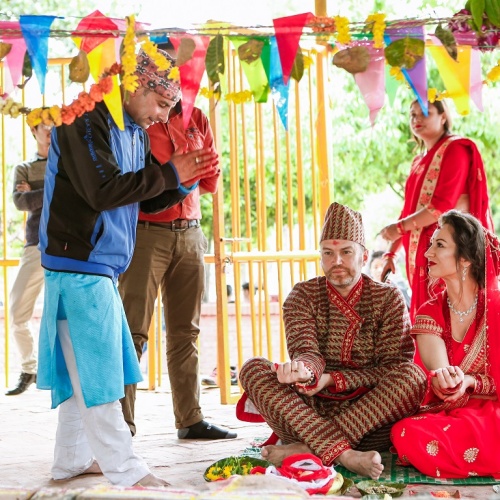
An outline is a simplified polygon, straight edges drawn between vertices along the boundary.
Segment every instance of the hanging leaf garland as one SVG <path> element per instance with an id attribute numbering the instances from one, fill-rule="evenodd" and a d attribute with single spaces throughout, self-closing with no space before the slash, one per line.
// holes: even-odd
<path id="1" fill-rule="evenodd" d="M 299 47 L 295 57 L 291 72 L 291 77 L 295 79 L 298 83 L 302 79 L 304 72 L 304 59 L 303 54 L 300 48 L 301 47 Z"/>
<path id="2" fill-rule="evenodd" d="M 8 55 L 12 48 L 12 44 L 1 42 L 0 43 L 0 61 L 6 56 Z"/>
<path id="3" fill-rule="evenodd" d="M 225 69 L 224 50 L 224 40 L 222 35 L 216 35 L 210 42 L 207 49 L 205 63 L 207 75 L 213 86 L 218 89 L 220 85 L 220 79 L 219 75 L 224 74 Z"/>
<path id="4" fill-rule="evenodd" d="M 90 73 L 90 66 L 88 60 L 87 55 L 84 51 L 80 50 L 78 54 L 74 56 L 69 64 L 69 78 L 72 82 L 83 83 L 87 81 L 89 77 Z"/>
<path id="5" fill-rule="evenodd" d="M 24 57 L 23 65 L 22 70 L 22 76 L 26 78 L 24 82 L 25 83 L 19 84 L 17 86 L 18 88 L 22 90 L 29 81 L 33 75 L 33 71 L 30 57 L 28 53 L 28 51 L 26 51 Z"/>
<path id="6" fill-rule="evenodd" d="M 178 67 L 181 66 L 187 62 L 192 59 L 196 46 L 195 42 L 190 38 L 182 38 L 179 47 L 177 51 L 177 55 L 176 64 Z"/>
<path id="7" fill-rule="evenodd" d="M 483 19 L 483 15 L 485 12 L 485 0 L 470 0 L 470 10 L 472 15 L 472 19 L 474 26 L 475 31 L 482 34 Z"/>
<path id="8" fill-rule="evenodd" d="M 362 46 L 355 46 L 340 51 L 335 54 L 332 61 L 334 65 L 343 69 L 352 74 L 360 73 L 366 71 L 370 62 L 370 55 L 368 49 Z"/>
<path id="9" fill-rule="evenodd" d="M 439 39 L 445 48 L 452 59 L 457 61 L 458 53 L 456 40 L 453 34 L 450 30 L 442 28 L 440 23 L 436 28 L 434 35 Z"/>
<path id="10" fill-rule="evenodd" d="M 412 69 L 418 61 L 419 61 L 424 57 L 425 43 L 423 40 L 406 37 L 393 42 L 384 49 L 385 57 L 387 61 L 391 66 L 395 66 L 401 68 Z"/>
<path id="11" fill-rule="evenodd" d="M 244 62 L 251 63 L 259 59 L 261 56 L 264 45 L 263 41 L 258 39 L 252 38 L 247 42 L 241 45 L 238 49 L 238 55 L 240 60 Z"/>

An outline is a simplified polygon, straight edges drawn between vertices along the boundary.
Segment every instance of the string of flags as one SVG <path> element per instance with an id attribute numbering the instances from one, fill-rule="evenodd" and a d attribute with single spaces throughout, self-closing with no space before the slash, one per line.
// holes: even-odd
<path id="1" fill-rule="evenodd" d="M 471 102 L 482 112 L 482 89 L 484 84 L 492 84 L 500 79 L 500 58 L 496 65 L 483 71 L 480 53 L 497 49 L 500 36 L 500 0 L 470 0 L 464 9 L 448 19 L 421 19 L 388 21 L 383 13 L 370 14 L 363 22 L 353 22 L 342 16 L 320 17 L 307 13 L 277 18 L 270 27 L 238 27 L 222 22 L 210 22 L 191 30 L 172 29 L 150 30 L 132 16 L 123 19 L 109 18 L 97 10 L 80 20 L 73 30 L 56 30 L 51 27 L 58 16 L 38 15 L 21 15 L 18 21 L 0 21 L 0 59 L 4 67 L 4 87 L 0 91 L 0 112 L 11 117 L 27 114 L 29 124 L 48 122 L 58 125 L 66 123 L 93 107 L 100 100 L 104 100 L 117 124 L 123 128 L 123 109 L 119 83 L 128 91 L 134 92 L 133 70 L 138 46 L 147 51 L 159 64 L 168 63 L 156 49 L 156 44 L 170 41 L 177 51 L 177 62 L 170 75 L 180 81 L 184 118 L 188 122 L 197 96 L 223 98 L 238 104 L 252 100 L 262 104 L 271 96 L 283 124 L 287 129 L 289 88 L 292 78 L 299 83 L 305 71 L 313 62 L 312 54 L 320 44 L 331 52 L 333 66 L 352 74 L 368 108 L 372 125 L 387 96 L 392 104 L 400 82 L 406 82 L 426 113 L 427 102 L 446 97 L 452 98 L 460 114 L 469 114 Z M 53 105 L 47 110 L 29 110 L 14 100 L 15 91 L 28 83 L 34 73 L 42 95 L 45 91 L 50 38 L 71 37 L 78 52 L 71 61 L 69 78 L 75 83 L 85 83 L 91 75 L 95 83 L 88 92 L 83 91 L 71 105 Z M 231 48 L 235 50 L 242 66 L 249 89 L 229 94 L 226 79 L 226 55 Z M 428 88 L 426 63 L 429 56 L 434 60 L 445 88 L 441 89 Z M 206 72 L 211 88 L 200 86 Z"/>

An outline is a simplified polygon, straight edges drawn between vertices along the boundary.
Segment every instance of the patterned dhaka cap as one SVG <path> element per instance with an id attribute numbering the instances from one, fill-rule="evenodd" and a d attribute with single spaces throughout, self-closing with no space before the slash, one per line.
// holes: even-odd
<path id="1" fill-rule="evenodd" d="M 152 59 L 141 49 L 137 57 L 137 64 L 135 74 L 137 75 L 139 84 L 143 87 L 147 88 L 172 101 L 177 102 L 180 98 L 180 83 L 169 78 L 170 70 L 174 67 L 175 63 L 174 59 L 165 51 L 158 49 L 158 53 L 162 54 L 171 64 L 170 69 L 159 71 L 158 67 Z"/>
<path id="2" fill-rule="evenodd" d="M 326 240 L 347 240 L 355 242 L 365 247 L 365 239 L 363 223 L 361 213 L 355 211 L 344 205 L 334 202 L 329 207 L 326 214 L 320 240 L 320 242 Z"/>

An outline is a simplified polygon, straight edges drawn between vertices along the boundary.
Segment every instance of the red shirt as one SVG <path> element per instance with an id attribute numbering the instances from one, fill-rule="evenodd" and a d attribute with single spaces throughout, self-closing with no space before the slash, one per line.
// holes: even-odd
<path id="1" fill-rule="evenodd" d="M 151 126 L 147 130 L 151 143 L 152 153 L 161 164 L 165 164 L 169 160 L 173 153 L 178 151 L 187 152 L 212 147 L 214 143 L 213 136 L 208 119 L 201 110 L 195 107 L 192 113 L 188 128 L 185 130 L 182 123 L 183 119 L 181 113 L 175 115 L 165 123 L 157 123 Z M 200 188 L 203 188 L 204 192 L 215 193 L 217 189 L 218 179 L 220 172 L 211 177 L 201 179 L 198 187 L 189 194 L 183 201 L 172 207 L 156 214 L 146 214 L 141 211 L 138 220 L 158 222 L 168 222 L 178 219 L 201 219 L 200 196 Z"/>

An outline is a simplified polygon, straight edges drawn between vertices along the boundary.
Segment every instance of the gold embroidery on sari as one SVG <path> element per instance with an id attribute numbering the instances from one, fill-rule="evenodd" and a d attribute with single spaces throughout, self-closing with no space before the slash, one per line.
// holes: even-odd
<path id="1" fill-rule="evenodd" d="M 446 431 L 452 426 L 450 424 L 446 425 L 443 429 L 443 431 L 447 432 Z"/>
<path id="2" fill-rule="evenodd" d="M 411 335 L 424 334 L 428 334 L 435 335 L 441 337 L 443 336 L 443 329 L 431 316 L 423 315 L 417 315 L 415 322 L 411 330 Z"/>
<path id="3" fill-rule="evenodd" d="M 434 155 L 428 168 L 424 179 L 415 211 L 416 212 L 424 208 L 429 208 L 439 177 L 441 166 L 441 160 L 448 146 L 455 140 L 461 138 L 458 136 L 451 136 L 443 142 Z M 415 268 L 415 261 L 420 237 L 422 232 L 422 228 L 415 228 L 411 230 L 409 241 L 409 253 L 408 258 L 409 270 L 408 277 L 411 287 Z"/>
<path id="4" fill-rule="evenodd" d="M 437 455 L 439 451 L 439 443 L 437 440 L 433 440 L 428 443 L 426 447 L 426 450 L 428 454 L 434 457 L 437 456 Z"/>
<path id="5" fill-rule="evenodd" d="M 479 452 L 479 448 L 470 448 L 466 450 L 465 451 L 463 457 L 466 462 L 471 463 L 475 461 Z"/>

